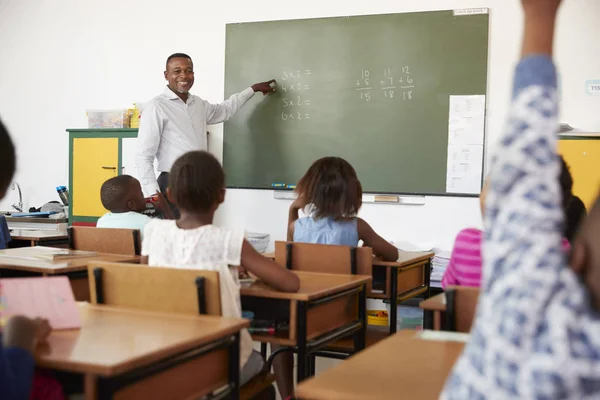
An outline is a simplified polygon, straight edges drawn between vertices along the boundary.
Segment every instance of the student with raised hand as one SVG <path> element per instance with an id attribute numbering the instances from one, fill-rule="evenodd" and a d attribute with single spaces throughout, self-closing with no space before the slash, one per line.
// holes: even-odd
<path id="1" fill-rule="evenodd" d="M 8 320 L 2 331 L 2 339 L 0 343 L 0 398 L 4 400 L 25 400 L 29 398 L 33 380 L 35 363 L 33 354 L 37 344 L 46 340 L 50 332 L 50 328 L 47 320 L 38 318 L 32 319 L 21 316 L 14 316 Z M 14 146 L 7 131 L 0 120 L 0 200 L 4 197 L 13 177 L 16 167 L 16 156 Z"/>
<path id="2" fill-rule="evenodd" d="M 481 399 L 485 398 L 520 399 L 575 399 L 598 398 L 600 394 L 600 242 L 600 197 L 596 202 L 573 244 L 570 264 L 561 247 L 564 217 L 558 179 L 560 166 L 556 151 L 558 126 L 557 115 L 559 105 L 556 90 L 556 70 L 551 58 L 555 21 L 560 0 L 522 0 L 525 17 L 523 57 L 516 69 L 513 98 L 507 128 L 499 143 L 490 174 L 490 186 L 486 201 L 484 253 L 484 281 L 470 340 L 449 378 L 441 397 L 445 399 Z"/>

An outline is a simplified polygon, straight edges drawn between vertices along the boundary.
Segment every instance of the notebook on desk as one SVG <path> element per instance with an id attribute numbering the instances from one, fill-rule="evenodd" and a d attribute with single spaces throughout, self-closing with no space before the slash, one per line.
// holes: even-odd
<path id="1" fill-rule="evenodd" d="M 51 328 L 56 330 L 77 328 L 81 327 L 79 312 L 68 277 L 63 276 L 55 277 L 31 278 L 14 278 L 0 279 L 0 321 L 3 325 L 9 317 L 21 315 L 31 318 L 38 317 L 48 319 Z"/>
<path id="2" fill-rule="evenodd" d="M 63 249 L 57 248 L 47 252 L 37 254 L 33 257 L 43 260 L 55 261 L 72 259 L 76 258 L 91 257 L 96 256 L 98 252 L 67 249 Z"/>

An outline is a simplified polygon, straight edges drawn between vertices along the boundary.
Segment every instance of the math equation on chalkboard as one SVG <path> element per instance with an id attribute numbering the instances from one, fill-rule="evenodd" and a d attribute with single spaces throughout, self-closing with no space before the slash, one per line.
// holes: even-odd
<path id="1" fill-rule="evenodd" d="M 410 67 L 407 65 L 402 67 L 399 72 L 389 67 L 379 71 L 372 71 L 369 69 L 361 69 L 360 76 L 356 81 L 355 91 L 358 93 L 359 97 L 362 101 L 369 102 L 377 98 L 393 100 L 394 99 L 399 99 L 403 101 L 409 101 L 413 99 L 413 93 L 415 86 Z"/>
<path id="2" fill-rule="evenodd" d="M 280 118 L 284 121 L 293 121 L 310 120 L 309 108 L 311 104 L 310 93 L 310 79 L 313 72 L 309 69 L 301 70 L 287 70 L 282 73 L 280 79 L 280 91 L 282 92 L 281 103 L 283 110 Z"/>

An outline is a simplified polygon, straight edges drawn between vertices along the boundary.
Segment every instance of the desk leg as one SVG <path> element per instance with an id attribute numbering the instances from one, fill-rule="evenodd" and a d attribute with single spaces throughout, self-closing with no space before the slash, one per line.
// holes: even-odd
<path id="1" fill-rule="evenodd" d="M 296 314 L 297 322 L 296 326 L 297 332 L 297 383 L 299 383 L 307 377 L 308 371 L 309 361 L 307 353 L 307 312 L 308 306 L 306 301 L 297 301 L 297 316 Z"/>
<path id="2" fill-rule="evenodd" d="M 438 311 L 434 311 L 433 314 L 433 329 L 438 331 L 441 330 L 441 312 Z"/>
<path id="3" fill-rule="evenodd" d="M 423 298 L 428 299 L 431 295 L 431 288 L 430 284 L 431 272 L 431 259 L 425 264 L 424 275 L 425 273 L 424 279 L 425 285 L 428 286 Z M 432 321 L 435 317 L 432 312 L 424 312 L 424 316 L 423 325 L 424 329 L 431 329 L 433 326 L 435 330 L 435 320 Z"/>
<path id="4" fill-rule="evenodd" d="M 267 343 L 261 342 L 261 348 L 260 352 L 264 360 L 265 359 L 266 361 L 267 357 Z"/>
<path id="5" fill-rule="evenodd" d="M 239 400 L 240 386 L 240 336 L 239 332 L 233 336 L 233 340 L 229 346 L 229 378 L 232 391 L 230 399 Z"/>
<path id="6" fill-rule="evenodd" d="M 397 314 L 398 292 L 398 268 L 391 268 L 391 285 L 390 308 L 391 306 L 390 313 L 390 322 L 389 333 L 392 334 L 396 333 L 397 329 Z"/>
<path id="7" fill-rule="evenodd" d="M 84 379 L 84 394 L 85 400 L 96 400 L 97 398 L 98 391 L 97 390 L 97 380 L 95 375 L 89 374 L 85 374 Z"/>
<path id="8" fill-rule="evenodd" d="M 366 294 L 367 288 L 364 284 L 358 298 L 358 318 L 362 324 L 362 328 L 354 334 L 354 352 L 356 353 L 363 350 L 366 345 L 366 333 L 367 329 L 366 310 Z"/>

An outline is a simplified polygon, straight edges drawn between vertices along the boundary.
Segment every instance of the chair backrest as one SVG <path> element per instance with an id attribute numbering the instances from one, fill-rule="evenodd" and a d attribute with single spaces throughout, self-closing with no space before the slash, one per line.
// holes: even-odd
<path id="1" fill-rule="evenodd" d="M 480 292 L 480 288 L 474 287 L 455 286 L 447 288 L 445 292 L 446 298 L 446 330 L 466 333 L 470 332 L 475 315 Z"/>
<path id="2" fill-rule="evenodd" d="M 219 279 L 218 272 L 214 271 L 181 269 L 175 268 L 152 267 L 136 264 L 103 262 L 89 262 L 88 269 L 91 299 L 92 304 L 102 304 L 161 312 L 167 312 L 191 315 L 205 314 L 212 315 L 221 315 L 221 305 Z"/>
<path id="3" fill-rule="evenodd" d="M 349 274 L 372 275 L 372 264 L 373 260 L 372 249 L 368 247 L 357 247 L 289 242 L 276 241 L 275 244 L 275 259 L 276 263 L 289 269 L 299 271 Z"/>
<path id="4" fill-rule="evenodd" d="M 86 227 L 74 226 L 68 228 L 69 246 L 71 249 L 115 254 L 140 255 L 141 249 L 140 231 L 136 229 L 126 229 L 106 228 Z"/>

